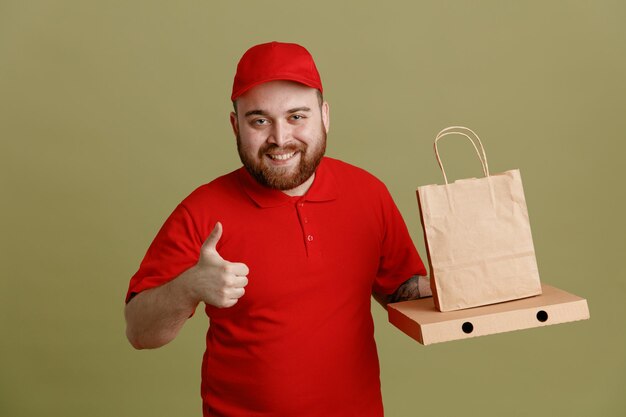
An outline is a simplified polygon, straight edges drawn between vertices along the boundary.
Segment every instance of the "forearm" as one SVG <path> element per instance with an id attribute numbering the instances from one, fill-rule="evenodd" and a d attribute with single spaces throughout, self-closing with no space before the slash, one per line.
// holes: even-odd
<path id="1" fill-rule="evenodd" d="M 374 293 L 372 294 L 375 300 L 386 309 L 388 303 L 391 303 L 411 300 L 433 296 L 430 287 L 429 277 L 416 275 L 404 282 L 394 293 L 389 295 Z"/>
<path id="2" fill-rule="evenodd" d="M 198 301 L 194 300 L 188 284 L 189 275 L 194 274 L 194 268 L 192 267 L 170 282 L 155 288 L 144 291 L 138 294 L 126 304 L 125 311 L 126 325 L 126 334 L 129 341 L 136 349 L 156 348 L 165 345 L 175 338 L 179 331 L 198 305 Z"/>

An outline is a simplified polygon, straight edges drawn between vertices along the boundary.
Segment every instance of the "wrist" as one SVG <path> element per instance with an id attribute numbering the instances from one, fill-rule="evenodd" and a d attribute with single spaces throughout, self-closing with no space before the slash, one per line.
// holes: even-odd
<path id="1" fill-rule="evenodd" d="M 418 276 L 418 288 L 419 296 L 420 298 L 431 297 L 432 295 L 432 291 L 430 285 L 430 278 L 427 276 Z"/>
<path id="2" fill-rule="evenodd" d="M 180 304 L 188 307 L 193 310 L 194 310 L 201 300 L 196 289 L 195 281 L 198 274 L 198 266 L 194 265 L 177 277 L 174 281 L 176 285 L 176 290 L 178 294 L 177 298 L 179 299 Z"/>

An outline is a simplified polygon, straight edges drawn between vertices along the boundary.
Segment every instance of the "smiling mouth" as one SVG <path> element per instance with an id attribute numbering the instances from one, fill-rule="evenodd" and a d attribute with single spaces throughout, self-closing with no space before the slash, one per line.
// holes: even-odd
<path id="1" fill-rule="evenodd" d="M 269 158 L 275 161 L 285 161 L 290 159 L 295 156 L 295 154 L 298 152 L 294 151 L 293 152 L 281 154 L 266 154 Z"/>

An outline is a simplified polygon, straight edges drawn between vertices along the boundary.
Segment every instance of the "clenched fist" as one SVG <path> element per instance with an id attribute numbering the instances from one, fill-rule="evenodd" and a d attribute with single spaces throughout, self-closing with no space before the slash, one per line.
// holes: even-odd
<path id="1" fill-rule="evenodd" d="M 216 250 L 216 246 L 222 235 L 222 225 L 218 221 L 201 248 L 199 260 L 193 268 L 193 272 L 189 277 L 189 282 L 192 293 L 197 300 L 219 308 L 232 307 L 245 293 L 245 287 L 248 282 L 247 276 L 250 270 L 244 263 L 237 263 L 224 260 Z"/>

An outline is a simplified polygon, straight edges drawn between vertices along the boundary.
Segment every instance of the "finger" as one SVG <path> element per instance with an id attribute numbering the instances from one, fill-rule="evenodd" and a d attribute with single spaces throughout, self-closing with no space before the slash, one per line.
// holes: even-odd
<path id="1" fill-rule="evenodd" d="M 229 298 L 232 299 L 238 299 L 242 297 L 245 293 L 245 289 L 242 287 L 240 288 L 232 288 L 229 292 Z"/>
<path id="2" fill-rule="evenodd" d="M 248 278 L 244 276 L 237 276 L 233 278 L 232 283 L 232 287 L 235 288 L 242 288 L 248 285 Z"/>
<path id="3" fill-rule="evenodd" d="M 216 246 L 220 239 L 221 238 L 223 229 L 221 223 L 217 222 L 209 235 L 202 246 L 206 249 L 216 251 Z"/>
<path id="4" fill-rule="evenodd" d="M 238 301 L 238 299 L 228 299 L 223 303 L 219 305 L 218 305 L 215 307 L 222 308 L 229 308 L 235 305 Z"/>
<path id="5" fill-rule="evenodd" d="M 230 267 L 229 269 L 232 274 L 239 276 L 247 276 L 249 273 L 249 269 L 246 264 L 242 263 L 232 262 L 234 263 L 230 263 Z"/>
<path id="6" fill-rule="evenodd" d="M 223 296 L 220 301 L 211 305 L 213 305 L 219 308 L 226 308 L 231 307 L 236 304 L 239 299 L 245 294 L 245 289 L 241 288 L 236 289 L 232 288 L 224 292 Z"/>

